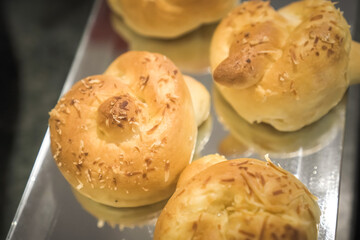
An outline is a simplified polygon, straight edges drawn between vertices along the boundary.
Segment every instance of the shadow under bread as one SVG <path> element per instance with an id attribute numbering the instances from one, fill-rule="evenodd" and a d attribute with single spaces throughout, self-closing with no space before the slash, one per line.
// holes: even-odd
<path id="1" fill-rule="evenodd" d="M 254 153 L 260 155 L 269 154 L 276 158 L 289 158 L 301 155 L 305 156 L 323 149 L 336 135 L 342 122 L 345 100 L 341 101 L 341 103 L 318 121 L 295 132 L 280 132 L 268 124 L 260 123 L 249 123 L 236 113 L 234 109 L 226 101 L 218 90 L 214 84 L 213 89 L 213 99 L 215 110 L 218 116 L 219 120 L 230 132 L 229 136 L 222 140 L 219 145 L 219 153 L 229 157 L 231 156 L 248 155 Z"/>
<path id="2" fill-rule="evenodd" d="M 184 73 L 203 73 L 208 71 L 209 65 L 209 52 L 211 39 L 217 25 L 217 23 L 214 24 L 204 25 L 197 29 L 187 34 L 174 39 L 158 39 L 146 37 L 139 35 L 133 31 L 126 25 L 121 17 L 111 14 L 110 16 L 110 20 L 113 30 L 127 42 L 130 50 L 155 52 L 163 54 L 173 61 L 180 69 Z"/>

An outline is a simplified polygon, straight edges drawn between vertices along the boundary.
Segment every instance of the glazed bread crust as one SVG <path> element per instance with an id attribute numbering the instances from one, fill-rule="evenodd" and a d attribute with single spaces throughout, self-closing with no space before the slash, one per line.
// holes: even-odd
<path id="1" fill-rule="evenodd" d="M 97 202 L 116 207 L 140 206 L 150 204 L 168 198 L 173 192 L 180 173 L 190 162 L 193 154 L 197 132 L 197 127 L 190 93 L 181 73 L 164 55 L 145 52 L 128 52 L 116 59 L 109 67 L 103 75 L 90 76 L 76 83 L 66 95 L 60 99 L 57 105 L 50 113 L 49 123 L 53 156 L 60 170 L 69 183 L 82 194 Z"/>
<path id="2" fill-rule="evenodd" d="M 217 86 L 224 97 L 232 106 L 238 114 L 251 123 L 258 122 L 265 122 L 282 131 L 294 131 L 317 120 L 323 116 L 341 100 L 349 84 L 348 71 L 351 37 L 348 25 L 341 12 L 335 8 L 333 2 L 322 0 L 303 0 L 289 5 L 276 12 L 267 2 L 255 1 L 245 2 L 231 12 L 219 25 L 214 34 L 211 45 L 210 60 L 214 79 Z"/>
<path id="3" fill-rule="evenodd" d="M 208 165 L 205 169 L 201 168 L 196 174 L 187 174 L 188 178 L 182 178 L 182 184 L 180 184 L 160 215 L 155 229 L 154 240 L 165 239 L 169 240 L 182 239 L 274 239 L 294 240 L 303 239 L 313 240 L 317 238 L 317 225 L 319 221 L 320 211 L 315 198 L 301 182 L 290 173 L 272 163 L 248 158 L 225 161 L 219 155 L 213 155 L 204 160 L 200 159 L 189 165 L 185 171 L 194 172 L 190 168 L 199 161 L 201 166 Z M 209 164 L 209 158 L 214 158 L 214 165 Z"/>
<path id="4" fill-rule="evenodd" d="M 228 13 L 235 5 L 238 0 L 154 0 L 150 1 L 146 0 L 139 0 L 135 1 L 131 0 L 108 0 L 108 3 L 111 9 L 118 15 L 122 16 L 127 25 L 132 28 L 135 32 L 145 36 L 161 38 L 172 38 L 177 37 L 194 29 L 203 24 L 214 22 L 220 19 Z"/>

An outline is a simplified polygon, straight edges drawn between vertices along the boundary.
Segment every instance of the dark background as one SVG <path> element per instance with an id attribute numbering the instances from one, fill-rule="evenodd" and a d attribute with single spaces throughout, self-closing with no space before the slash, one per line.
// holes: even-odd
<path id="1" fill-rule="evenodd" d="M 84 0 L 66 0 L 56 1 L 34 0 L 0 0 L 0 59 L 1 79 L 0 110 L 0 239 L 5 239 L 36 157 L 47 128 L 48 113 L 56 103 L 75 54 L 94 1 Z"/>
<path id="2" fill-rule="evenodd" d="M 23 192 L 47 127 L 48 113 L 56 103 L 72 62 L 92 6 L 93 1 L 85 0 L 72 1 L 68 0 L 55 1 L 35 0 L 0 0 L 0 64 L 1 68 L 0 117 L 0 239 L 5 239 L 7 233 Z M 356 169 L 358 157 L 343 161 L 343 178 L 349 170 L 355 178 L 342 184 L 342 191 L 358 193 L 357 189 L 359 178 Z M 353 198 L 348 199 L 347 194 L 341 194 L 341 200 L 344 211 L 340 210 L 339 216 L 355 213 L 358 194 Z M 350 239 L 359 239 L 358 231 L 359 221 L 358 216 L 350 215 L 350 226 L 341 227 L 341 231 L 351 231 Z M 354 39 L 360 41 L 360 26 L 359 15 L 357 21 Z M 359 105 L 354 105 L 347 114 L 359 113 Z M 349 95 L 359 95 L 359 87 L 352 87 Z M 360 4 L 358 4 L 358 13 L 360 13 Z M 359 131 L 358 126 L 353 131 Z M 356 149 L 357 156 L 360 150 Z M 345 239 L 340 235 L 339 239 Z M 360 139 L 350 139 L 352 141 Z"/>

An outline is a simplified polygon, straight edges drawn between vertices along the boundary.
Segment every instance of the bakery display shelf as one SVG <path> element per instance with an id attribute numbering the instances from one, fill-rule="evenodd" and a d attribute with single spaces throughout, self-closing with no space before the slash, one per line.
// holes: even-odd
<path id="1" fill-rule="evenodd" d="M 319 228 L 319 240 L 335 240 L 339 198 L 340 175 L 345 127 L 346 98 L 328 114 L 317 122 L 299 131 L 291 133 L 281 133 L 265 125 L 251 125 L 238 117 L 213 86 L 208 67 L 208 48 L 214 25 L 206 26 L 179 39 L 169 41 L 141 38 L 128 29 L 120 20 L 112 16 L 105 0 L 99 0 L 95 3 L 70 71 L 62 91 L 62 95 L 77 81 L 88 76 L 102 73 L 117 56 L 129 50 L 147 50 L 166 54 L 185 73 L 194 77 L 203 83 L 212 94 L 212 106 L 210 118 L 200 127 L 198 137 L 199 142 L 195 157 L 219 152 L 228 158 L 249 157 L 264 159 L 264 154 L 269 154 L 272 161 L 292 173 L 301 180 L 317 198 L 322 212 Z M 73 191 L 58 170 L 51 153 L 49 133 L 47 131 L 22 198 L 8 234 L 8 239 L 151 239 L 157 217 L 166 202 L 161 202 L 153 205 L 139 208 L 131 208 L 115 209 L 92 202 Z M 354 21 L 356 8 L 351 6 L 356 4 L 356 0 L 347 0 L 338 4 L 351 25 Z M 273 6 L 280 6 L 280 1 L 272 1 Z"/>

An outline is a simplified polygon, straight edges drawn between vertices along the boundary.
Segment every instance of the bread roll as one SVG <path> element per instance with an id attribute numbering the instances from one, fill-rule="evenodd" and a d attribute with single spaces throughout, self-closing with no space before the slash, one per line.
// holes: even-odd
<path id="1" fill-rule="evenodd" d="M 220 23 L 213 36 L 210 53 L 210 60 L 214 79 L 220 91 L 224 97 L 232 106 L 240 116 L 250 123 L 267 123 L 282 131 L 295 131 L 321 118 L 341 100 L 349 84 L 349 76 L 348 72 L 351 41 L 349 26 L 340 11 L 334 7 L 334 3 L 324 0 L 304 0 L 290 4 L 276 12 L 267 2 L 255 1 L 245 2 L 235 9 Z"/>
<path id="2" fill-rule="evenodd" d="M 196 28 L 203 24 L 214 22 L 220 19 L 224 16 L 234 7 L 238 0 L 154 0 L 150 1 L 146 0 L 139 0 L 135 1 L 131 0 L 108 0 L 108 3 L 113 12 L 120 16 L 122 16 L 126 24 L 139 34 L 146 36 L 160 38 L 175 38 Z"/>
<path id="3" fill-rule="evenodd" d="M 190 93 L 182 75 L 169 59 L 162 55 L 148 52 L 127 52 L 116 59 L 102 75 L 90 76 L 76 83 L 66 95 L 60 99 L 56 106 L 50 113 L 49 121 L 51 141 L 51 147 L 54 158 L 60 170 L 69 183 L 82 194 L 97 202 L 116 207 L 130 207 L 151 204 L 167 198 L 173 193 L 179 174 L 190 162 L 194 149 L 197 132 L 196 119 Z"/>
<path id="4" fill-rule="evenodd" d="M 296 240 L 305 239 L 312 240 L 317 239 L 317 224 L 319 223 L 320 211 L 317 200 L 300 181 L 287 171 L 273 164 L 270 160 L 266 162 L 248 158 L 225 161 L 219 155 L 211 155 L 202 163 L 203 159 L 199 159 L 187 167 L 183 173 L 192 172 L 186 177 L 181 176 L 180 184 L 160 215 L 157 222 L 154 234 L 154 240 L 197 239 L 273 239 Z M 199 165 L 208 165 L 204 168 L 200 168 L 195 174 L 198 161 L 200 161 Z M 212 157 L 215 165 L 210 165 Z"/>

